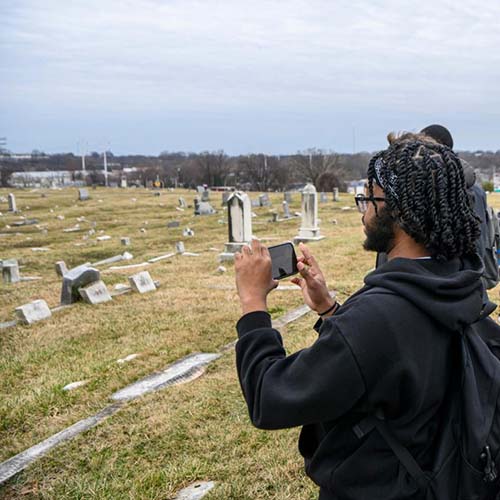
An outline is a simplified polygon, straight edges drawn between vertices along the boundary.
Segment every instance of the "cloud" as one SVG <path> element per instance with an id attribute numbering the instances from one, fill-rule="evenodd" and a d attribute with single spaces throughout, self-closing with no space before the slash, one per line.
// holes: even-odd
<path id="1" fill-rule="evenodd" d="M 0 7 L 3 25 L 0 35 L 0 104 L 10 118 L 17 108 L 64 122 L 69 111 L 73 120 L 85 122 L 90 113 L 106 113 L 129 119 L 151 117 L 150 128 L 158 116 L 184 116 L 202 119 L 212 114 L 228 116 L 240 123 L 254 121 L 258 113 L 275 117 L 291 114 L 325 122 L 331 116 L 358 122 L 371 120 L 383 113 L 394 120 L 405 115 L 412 124 L 433 115 L 451 116 L 456 110 L 488 116 L 500 103 L 497 81 L 500 75 L 498 20 L 500 16 L 500 3 L 491 0 L 484 2 L 479 10 L 472 2 L 422 1 L 417 5 L 390 0 L 329 1 L 325 0 L 255 1 L 136 0 L 75 2 L 20 0 Z M 20 126 L 0 120 L 0 125 L 18 133 Z M 220 136 L 232 141 L 235 137 L 222 126 Z M 191 140 L 194 148 L 201 142 L 198 137 L 186 137 L 185 144 Z M 254 129 L 245 127 L 245 133 L 261 134 L 261 126 Z M 110 120 L 117 132 L 122 125 Z"/>

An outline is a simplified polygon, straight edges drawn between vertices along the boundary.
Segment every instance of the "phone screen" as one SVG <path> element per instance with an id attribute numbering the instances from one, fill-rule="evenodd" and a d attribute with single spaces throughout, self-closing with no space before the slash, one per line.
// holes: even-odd
<path id="1" fill-rule="evenodd" d="M 273 279 L 282 279 L 298 273 L 297 264 L 297 260 L 294 248 L 292 242 L 287 242 L 279 245 L 269 247 L 268 249 L 270 253 L 272 262 L 272 275 Z"/>

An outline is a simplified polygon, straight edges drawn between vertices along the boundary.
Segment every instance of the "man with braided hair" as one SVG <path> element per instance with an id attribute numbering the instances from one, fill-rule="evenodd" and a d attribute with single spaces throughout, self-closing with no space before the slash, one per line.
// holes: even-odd
<path id="1" fill-rule="evenodd" d="M 364 249 L 388 253 L 388 262 L 365 277 L 363 286 L 341 306 L 330 296 L 324 275 L 310 250 L 302 244 L 298 265 L 300 276 L 291 281 L 301 287 L 305 303 L 320 316 L 315 326 L 320 337 L 309 347 L 287 356 L 279 332 L 273 329 L 266 305 L 267 295 L 278 283 L 272 280 L 269 251 L 256 240 L 235 257 L 236 282 L 243 314 L 237 325 L 239 339 L 236 346 L 237 371 L 252 423 L 260 429 L 277 429 L 302 426 L 298 449 L 304 458 L 306 473 L 320 487 L 319 500 L 382 500 L 425 499 L 422 484 L 404 467 L 381 434 L 365 427 L 364 423 L 375 414 L 383 417 L 397 439 L 425 471 L 432 467 L 436 442 L 444 426 L 451 425 L 443 416 L 444 401 L 452 376 L 454 337 L 463 327 L 477 320 L 482 309 L 481 261 L 474 251 L 479 229 L 465 189 L 463 171 L 459 160 L 452 150 L 424 136 L 407 134 L 400 137 L 390 136 L 390 146 L 372 158 L 369 164 L 367 193 L 355 196 L 366 234 Z"/>
<path id="2" fill-rule="evenodd" d="M 480 234 L 476 241 L 476 251 L 483 261 L 484 268 L 481 280 L 484 286 L 483 297 L 483 310 L 484 316 L 491 314 L 497 306 L 488 299 L 487 290 L 495 287 L 499 281 L 500 273 L 497 261 L 498 234 L 499 232 L 498 221 L 492 209 L 488 209 L 486 194 L 482 187 L 476 183 L 476 175 L 472 166 L 464 160 L 460 159 L 464 174 L 465 184 L 475 215 L 480 219 Z M 452 135 L 446 127 L 438 124 L 433 124 L 422 129 L 420 133 L 453 150 L 454 143 Z M 378 267 L 387 261 L 387 254 L 377 252 L 376 267 Z"/>

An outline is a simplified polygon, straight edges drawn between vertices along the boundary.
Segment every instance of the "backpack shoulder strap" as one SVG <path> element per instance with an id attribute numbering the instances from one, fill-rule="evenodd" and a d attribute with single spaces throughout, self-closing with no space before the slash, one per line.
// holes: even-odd
<path id="1" fill-rule="evenodd" d="M 421 490 L 425 490 L 430 482 L 428 477 L 405 446 L 401 444 L 387 425 L 384 419 L 373 415 L 369 415 L 353 427 L 353 431 L 359 439 L 376 429 L 391 449 Z"/>

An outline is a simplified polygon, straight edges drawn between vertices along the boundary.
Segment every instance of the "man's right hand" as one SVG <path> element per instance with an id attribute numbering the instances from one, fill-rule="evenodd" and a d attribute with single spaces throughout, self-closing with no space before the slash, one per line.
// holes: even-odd
<path id="1" fill-rule="evenodd" d="M 297 265 L 301 278 L 297 277 L 290 280 L 301 288 L 305 303 L 313 310 L 319 313 L 326 311 L 332 307 L 335 302 L 335 298 L 331 297 L 328 290 L 324 276 L 316 260 L 306 245 L 300 242 L 299 247 L 302 254 L 297 260 Z"/>

